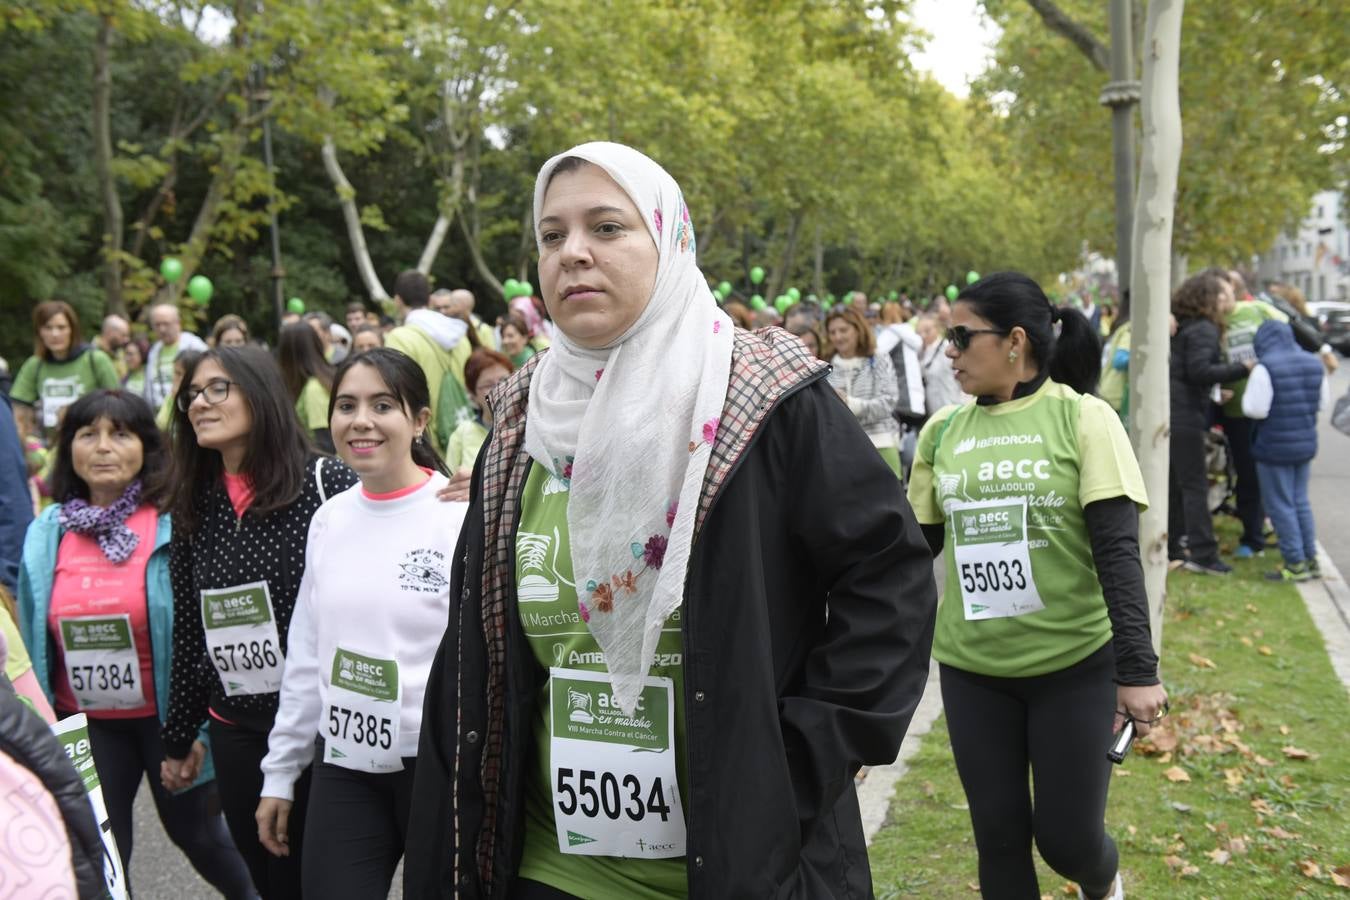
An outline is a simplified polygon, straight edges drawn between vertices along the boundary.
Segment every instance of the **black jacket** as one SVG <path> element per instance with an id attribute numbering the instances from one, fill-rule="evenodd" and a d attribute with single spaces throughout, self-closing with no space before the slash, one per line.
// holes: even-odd
<path id="1" fill-rule="evenodd" d="M 110 897 L 104 875 L 104 847 L 88 794 L 81 778 L 72 765 L 60 742 L 41 718 L 35 714 L 18 698 L 8 678 L 0 674 L 0 751 L 37 776 L 55 801 L 65 825 L 71 853 L 71 864 L 80 900 Z"/>
<path id="2" fill-rule="evenodd" d="M 853 780 L 860 766 L 892 763 L 925 686 L 937 598 L 927 546 L 898 482 L 850 413 L 819 374 L 807 371 L 771 405 L 714 499 L 694 544 L 686 586 L 683 621 L 688 767 L 688 880 L 690 897 L 871 897 L 870 871 Z M 428 683 L 405 865 L 405 891 L 408 898 L 507 897 L 522 853 L 524 789 L 532 747 L 531 719 L 544 673 L 529 652 L 512 591 L 506 618 L 506 726 L 502 758 L 484 760 L 485 642 L 480 616 L 484 507 L 481 485 L 487 449 L 481 454 L 452 579 L 450 624 Z M 486 816 L 495 823 L 491 885 L 486 884 L 474 849 Z M 496 810 L 485 809 L 481 774 L 499 770 L 501 787 Z"/>
<path id="3" fill-rule="evenodd" d="M 1176 334 L 1171 338 L 1170 381 L 1171 407 L 1171 428 L 1181 428 L 1208 429 L 1212 388 L 1217 384 L 1241 379 L 1247 375 L 1248 369 L 1242 364 L 1222 362 L 1219 328 L 1209 319 L 1195 318 L 1181 321 Z"/>
<path id="4" fill-rule="evenodd" d="M 174 623 L 169 706 L 162 731 L 167 754 L 176 760 L 186 757 L 210 708 L 242 727 L 268 734 L 278 707 L 278 693 L 226 696 L 217 671 L 207 656 L 199 592 L 266 580 L 274 608 L 282 655 L 288 646 L 288 630 L 305 565 L 310 520 L 324 500 L 356 484 L 357 476 L 339 459 L 322 459 L 323 492 L 313 477 L 320 456 L 308 458 L 302 492 L 294 502 L 263 517 L 246 510 L 242 518 L 237 517 L 222 482 L 212 487 L 206 494 L 196 531 L 190 536 L 174 532 L 170 552 L 170 569 L 174 598 Z"/>

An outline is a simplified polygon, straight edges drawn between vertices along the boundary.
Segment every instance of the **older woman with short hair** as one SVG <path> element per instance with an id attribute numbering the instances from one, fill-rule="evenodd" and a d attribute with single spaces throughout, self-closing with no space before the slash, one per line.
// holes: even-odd
<path id="1" fill-rule="evenodd" d="M 624 145 L 591 142 L 548 160 L 538 175 L 534 202 L 541 294 L 556 327 L 555 343 L 492 391 L 493 430 L 480 455 L 451 579 L 449 623 L 428 686 L 405 866 L 406 894 L 419 897 L 593 898 L 871 895 L 867 854 L 853 778 L 861 766 L 892 762 L 926 682 L 936 594 L 926 546 L 896 479 L 825 380 L 827 367 L 784 331 L 742 332 L 719 307 L 695 261 L 695 232 L 679 186 L 655 161 Z"/>
<path id="2" fill-rule="evenodd" d="M 56 503 L 35 520 L 27 532 L 19 583 L 20 620 L 38 681 L 60 717 L 86 713 L 94 756 L 124 871 L 128 871 L 133 844 L 133 805 L 142 779 L 146 777 L 164 830 L 204 878 L 228 898 L 251 898 L 255 893 L 247 871 L 218 811 L 213 771 L 208 756 L 196 781 L 177 795 L 162 787 L 158 775 L 164 752 L 159 730 L 168 705 L 174 612 L 168 565 L 171 522 L 161 508 L 167 499 L 167 456 L 149 407 L 140 397 L 121 390 L 88 393 L 66 409 L 60 429 L 52 487 Z"/>

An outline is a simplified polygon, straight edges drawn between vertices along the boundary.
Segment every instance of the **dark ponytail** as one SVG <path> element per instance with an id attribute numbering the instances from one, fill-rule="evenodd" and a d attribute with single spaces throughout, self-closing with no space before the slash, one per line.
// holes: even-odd
<path id="1" fill-rule="evenodd" d="M 377 347 L 360 354 L 346 358 L 335 371 L 328 413 L 330 423 L 341 384 L 348 372 L 356 365 L 365 365 L 375 369 L 391 394 L 395 397 L 411 421 L 422 410 L 431 408 L 429 391 L 425 375 L 419 365 L 404 353 L 390 348 Z M 424 431 L 422 437 L 414 439 L 411 446 L 411 457 L 418 466 L 439 472 L 447 477 L 451 474 L 444 462 L 432 447 Z"/>
<path id="2" fill-rule="evenodd" d="M 1101 340 L 1086 317 L 1075 308 L 1054 306 L 1037 283 L 1025 275 L 1015 272 L 999 272 L 984 277 L 961 291 L 955 302 L 970 304 L 977 315 L 1007 333 L 1020 326 L 1027 334 L 1033 356 L 1042 369 L 1047 369 L 1050 378 L 1083 394 L 1092 393 L 1096 388 L 1100 373 Z"/>

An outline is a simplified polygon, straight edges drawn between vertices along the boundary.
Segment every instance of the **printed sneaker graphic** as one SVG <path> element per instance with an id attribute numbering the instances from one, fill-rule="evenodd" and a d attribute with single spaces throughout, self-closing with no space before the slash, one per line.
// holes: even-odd
<path id="1" fill-rule="evenodd" d="M 523 531 L 518 531 L 517 550 L 525 574 L 520 578 L 517 588 L 518 601 L 524 603 L 557 601 L 559 594 L 558 578 L 556 571 L 557 558 L 560 536 L 556 526 L 553 535 L 543 535 Z M 551 565 L 548 558 L 551 547 L 553 555 Z"/>
<path id="2" fill-rule="evenodd" d="M 592 699 L 590 694 L 569 687 L 567 697 L 570 721 L 585 724 L 594 724 L 594 717 L 590 711 Z"/>

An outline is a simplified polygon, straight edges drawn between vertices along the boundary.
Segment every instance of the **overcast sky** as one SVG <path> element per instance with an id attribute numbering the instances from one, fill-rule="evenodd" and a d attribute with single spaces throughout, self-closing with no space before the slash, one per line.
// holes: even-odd
<path id="1" fill-rule="evenodd" d="M 979 10 L 976 0 L 915 0 L 912 10 L 915 24 L 932 36 L 924 52 L 911 59 L 917 69 L 929 72 L 950 91 L 960 97 L 968 96 L 968 81 L 982 72 L 989 60 L 998 29 Z"/>

